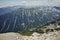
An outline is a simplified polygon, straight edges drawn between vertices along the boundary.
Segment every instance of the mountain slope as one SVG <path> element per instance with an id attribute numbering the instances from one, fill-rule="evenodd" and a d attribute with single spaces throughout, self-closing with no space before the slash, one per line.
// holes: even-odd
<path id="1" fill-rule="evenodd" d="M 6 7 L 0 8 L 0 15 L 10 12 L 17 10 L 19 7 L 17 6 L 13 6 L 9 7 Z"/>
<path id="2" fill-rule="evenodd" d="M 53 7 L 57 9 L 60 10 L 60 7 L 58 7 L 55 6 Z"/>
<path id="3" fill-rule="evenodd" d="M 27 31 L 32 28 L 35 28 L 45 25 L 45 24 L 55 20 L 60 19 L 60 11 L 56 9 L 53 7 L 45 6 L 47 7 L 41 6 L 43 7 L 39 7 L 29 8 L 23 8 L 23 7 L 16 10 L 12 12 L 7 13 L 3 15 L 0 15 L 0 30 L 1 34 L 3 32 L 21 32 L 26 30 Z"/>

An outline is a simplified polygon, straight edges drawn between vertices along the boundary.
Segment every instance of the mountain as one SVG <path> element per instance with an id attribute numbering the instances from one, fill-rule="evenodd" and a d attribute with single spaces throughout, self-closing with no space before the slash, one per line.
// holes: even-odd
<path id="1" fill-rule="evenodd" d="M 18 32 L 27 31 L 31 29 L 32 27 L 32 29 L 35 28 L 40 27 L 52 21 L 54 21 L 58 19 L 60 19 L 60 10 L 57 10 L 56 8 L 48 6 L 39 6 L 41 7 L 36 7 L 26 8 L 28 7 L 24 8 L 26 7 L 21 7 L 14 11 L 10 11 L 10 12 L 3 14 L 5 15 L 0 15 L 0 33 L 9 32 Z"/>
<path id="2" fill-rule="evenodd" d="M 60 7 L 54 6 L 55 9 L 56 7 L 56 9 L 60 10 Z"/>
<path id="3" fill-rule="evenodd" d="M 0 8 L 0 15 L 2 15 L 6 13 L 14 11 L 18 9 L 20 7 L 16 6 L 12 6 L 10 7 L 6 7 Z"/>

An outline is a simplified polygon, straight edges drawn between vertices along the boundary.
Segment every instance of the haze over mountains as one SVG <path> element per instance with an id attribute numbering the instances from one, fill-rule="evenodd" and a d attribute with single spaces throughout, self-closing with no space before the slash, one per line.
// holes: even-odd
<path id="1" fill-rule="evenodd" d="M 9 7 L 4 7 L 0 8 L 0 15 L 10 12 L 11 12 L 18 9 L 20 7 L 16 6 L 7 6 Z"/>
<path id="2" fill-rule="evenodd" d="M 57 8 L 60 8 L 60 7 L 56 7 L 46 6 L 32 7 L 26 7 L 20 6 L 22 7 L 18 6 L 12 6 L 14 7 L 1 8 L 0 9 L 0 33 L 9 32 L 17 32 L 21 31 L 19 32 L 26 30 L 28 30 L 32 28 L 36 28 L 44 25 L 49 22 L 59 19 L 60 19 L 60 9 Z M 20 7 L 20 8 L 19 9 L 19 7 Z M 1 15 L 2 14 L 4 15 Z"/>

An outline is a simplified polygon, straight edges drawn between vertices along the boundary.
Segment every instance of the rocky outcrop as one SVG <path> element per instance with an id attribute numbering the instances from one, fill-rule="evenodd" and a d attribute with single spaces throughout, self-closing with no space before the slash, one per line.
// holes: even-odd
<path id="1" fill-rule="evenodd" d="M 40 34 L 35 32 L 30 36 L 24 36 L 17 33 L 8 33 L 0 34 L 0 40 L 60 40 L 60 31 L 56 31 L 54 32 L 50 32 L 47 34 L 48 33 Z"/>

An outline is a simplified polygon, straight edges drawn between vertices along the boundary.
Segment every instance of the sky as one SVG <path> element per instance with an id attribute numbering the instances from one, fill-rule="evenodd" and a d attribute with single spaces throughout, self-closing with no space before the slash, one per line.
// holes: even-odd
<path id="1" fill-rule="evenodd" d="M 19 5 L 30 6 L 39 6 L 43 5 L 54 6 L 60 6 L 60 0 L 0 0 L 0 7 L 4 7 L 11 6 Z"/>

